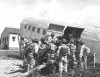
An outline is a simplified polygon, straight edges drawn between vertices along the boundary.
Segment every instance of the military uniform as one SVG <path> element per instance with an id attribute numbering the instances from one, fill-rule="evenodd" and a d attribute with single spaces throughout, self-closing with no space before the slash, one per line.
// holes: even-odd
<path id="1" fill-rule="evenodd" d="M 48 43 L 53 43 L 57 41 L 57 38 L 56 38 L 54 33 L 51 33 L 51 35 L 47 35 L 45 38 L 45 42 Z"/>
<path id="2" fill-rule="evenodd" d="M 30 67 L 29 66 L 29 70 L 32 69 L 35 64 L 35 60 L 32 52 L 28 53 L 27 59 L 27 63 L 28 63 Z"/>
<path id="3" fill-rule="evenodd" d="M 46 44 L 42 43 L 41 42 L 39 49 L 38 56 L 39 54 L 39 63 L 41 64 L 46 61 L 46 56 L 47 48 Z"/>
<path id="4" fill-rule="evenodd" d="M 35 64 L 35 61 L 32 50 L 33 47 L 32 47 L 29 45 L 27 49 L 27 55 L 26 59 L 28 67 L 27 68 L 27 72 L 28 72 L 32 69 Z"/>
<path id="5" fill-rule="evenodd" d="M 81 46 L 80 49 L 80 54 L 79 55 L 81 63 L 81 68 L 83 68 L 83 63 L 84 61 L 84 66 L 87 70 L 87 54 L 90 53 L 90 49 L 86 46 L 85 46 L 83 41 L 80 41 Z"/>
<path id="6" fill-rule="evenodd" d="M 67 74 L 68 59 L 67 56 L 68 58 L 68 54 L 70 54 L 70 48 L 65 44 L 61 44 L 63 45 L 59 46 L 57 53 L 57 55 L 58 53 L 60 57 L 59 64 L 59 71 L 61 74 L 64 70 Z"/>
<path id="7" fill-rule="evenodd" d="M 46 50 L 46 46 L 47 48 L 46 44 L 42 44 L 44 43 L 40 44 L 39 51 L 39 53 L 45 52 Z"/>
<path id="8" fill-rule="evenodd" d="M 29 47 L 29 46 L 28 42 L 25 42 L 23 49 L 23 54 L 24 58 L 23 65 L 26 65 L 27 63 L 27 58 Z"/>
<path id="9" fill-rule="evenodd" d="M 50 43 L 47 49 L 47 61 L 55 60 L 56 50 L 56 46 L 54 44 Z"/>
<path id="10" fill-rule="evenodd" d="M 76 45 L 74 44 L 74 40 L 71 40 L 69 44 L 68 45 L 70 49 L 70 55 L 74 62 L 75 61 L 76 61 L 75 53 L 76 51 Z"/>

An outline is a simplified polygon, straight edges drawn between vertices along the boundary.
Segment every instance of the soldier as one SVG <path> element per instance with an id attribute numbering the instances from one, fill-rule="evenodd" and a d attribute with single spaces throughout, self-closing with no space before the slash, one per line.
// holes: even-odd
<path id="1" fill-rule="evenodd" d="M 68 37 L 68 39 L 67 39 L 69 43 L 71 40 L 74 40 L 74 43 L 76 43 L 77 39 L 73 37 L 73 34 L 69 34 Z"/>
<path id="2" fill-rule="evenodd" d="M 28 51 L 27 55 L 28 53 L 27 58 L 27 64 L 28 62 L 27 72 L 25 73 L 26 75 L 30 74 L 31 71 L 35 64 L 36 60 L 35 61 L 36 57 L 37 59 L 38 53 L 39 48 L 38 41 L 39 40 L 35 39 L 33 44 L 32 42 L 30 46 L 29 44 Z"/>
<path id="3" fill-rule="evenodd" d="M 31 45 L 30 44 L 28 51 L 27 59 L 28 67 L 27 71 L 29 74 L 29 71 L 33 68 L 35 64 L 35 60 L 33 55 L 34 53 L 33 54 L 33 49 L 34 47 L 33 48 L 34 44 L 33 46 Z"/>
<path id="4" fill-rule="evenodd" d="M 56 45 L 52 43 L 47 44 L 47 45 L 46 49 L 47 48 L 46 52 L 47 56 L 47 61 L 51 60 L 54 54 L 55 56 L 56 52 Z"/>
<path id="5" fill-rule="evenodd" d="M 54 33 L 51 33 L 51 35 L 47 35 L 45 38 L 47 39 L 45 41 L 47 44 L 50 43 L 54 42 L 58 39 L 56 38 Z"/>
<path id="6" fill-rule="evenodd" d="M 45 63 L 46 58 L 46 54 L 47 46 L 45 42 L 45 38 L 41 38 L 40 42 L 41 40 L 41 43 L 39 47 L 39 62 L 41 65 L 44 61 Z"/>
<path id="7" fill-rule="evenodd" d="M 81 62 L 84 62 L 84 66 L 86 70 L 87 68 L 87 54 L 90 53 L 90 49 L 86 46 L 85 45 L 83 41 L 80 41 L 80 54 L 79 55 L 81 64 L 81 68 L 83 68 L 83 63 Z"/>
<path id="8" fill-rule="evenodd" d="M 25 41 L 25 45 L 24 43 L 23 47 L 24 45 L 23 50 L 24 60 L 23 65 L 26 65 L 27 61 L 27 58 L 29 45 L 28 41 Z"/>
<path id="9" fill-rule="evenodd" d="M 35 54 L 33 54 L 36 59 L 38 57 L 39 47 L 39 40 L 37 39 L 35 39 L 33 43 L 34 48 L 33 49 L 33 53 Z"/>
<path id="10" fill-rule="evenodd" d="M 65 44 L 67 43 L 66 39 L 63 39 L 62 42 L 57 51 L 57 55 L 61 56 L 60 57 L 59 66 L 59 71 L 61 75 L 63 71 L 66 73 L 67 73 L 68 60 L 67 58 L 69 53 L 70 55 L 70 48 Z"/>
<path id="11" fill-rule="evenodd" d="M 69 44 L 68 45 L 70 49 L 70 56 L 71 64 L 73 64 L 71 67 L 71 69 L 74 69 L 76 61 L 75 52 L 76 52 L 76 48 L 75 41 L 72 39 L 71 39 Z"/>
<path id="12" fill-rule="evenodd" d="M 40 50 L 43 50 L 43 52 L 46 48 L 45 38 L 41 38 L 40 42 L 41 40 L 40 48 L 39 46 Z"/>
<path id="13" fill-rule="evenodd" d="M 50 70 L 54 73 L 55 73 L 56 67 L 55 68 L 56 56 L 56 48 L 57 48 L 53 43 L 49 43 L 49 45 L 47 51 L 47 63 L 52 67 L 49 67 L 53 70 Z"/>

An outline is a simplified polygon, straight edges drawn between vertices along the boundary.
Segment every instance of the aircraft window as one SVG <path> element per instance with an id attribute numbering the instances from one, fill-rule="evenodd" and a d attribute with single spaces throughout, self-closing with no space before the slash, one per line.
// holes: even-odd
<path id="1" fill-rule="evenodd" d="M 38 28 L 37 31 L 37 33 L 40 33 L 40 28 Z"/>
<path id="2" fill-rule="evenodd" d="M 29 31 L 31 28 L 31 26 L 29 26 L 28 29 Z"/>
<path id="3" fill-rule="evenodd" d="M 26 23 L 24 27 L 26 30 L 27 26 Z"/>
<path id="4" fill-rule="evenodd" d="M 46 34 L 46 30 L 44 28 L 42 34 L 45 35 Z"/>
<path id="5" fill-rule="evenodd" d="M 48 30 L 51 30 L 59 32 L 63 32 L 64 26 L 55 24 L 50 24 Z"/>
<path id="6" fill-rule="evenodd" d="M 32 31 L 35 31 L 35 27 L 34 28 L 33 26 Z"/>

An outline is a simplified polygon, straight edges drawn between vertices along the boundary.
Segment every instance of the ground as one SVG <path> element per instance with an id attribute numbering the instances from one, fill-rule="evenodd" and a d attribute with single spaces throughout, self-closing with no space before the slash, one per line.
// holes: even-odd
<path id="1" fill-rule="evenodd" d="M 25 70 L 23 70 L 22 65 L 22 60 L 20 60 L 19 53 L 19 51 L 17 50 L 0 50 L 0 77 L 26 77 L 24 76 Z"/>
<path id="2" fill-rule="evenodd" d="M 0 77 L 28 77 L 25 75 L 25 72 L 26 72 L 26 68 L 24 68 L 22 64 L 23 64 L 23 61 L 20 59 L 20 54 L 18 50 L 0 50 Z M 88 75 L 87 76 L 84 76 L 84 77 L 100 77 L 100 72 L 98 73 L 98 75 L 96 73 L 87 71 L 88 72 Z M 47 77 L 58 77 L 59 76 L 53 75 L 53 76 L 47 76 Z M 37 77 L 44 77 L 44 76 L 37 76 Z M 74 77 L 80 77 L 80 76 L 74 76 Z M 98 72 L 100 69 L 98 69 Z M 86 75 L 83 73 L 83 75 Z M 71 76 L 68 76 L 68 77 L 71 77 Z M 81 77 L 83 77 L 82 75 Z M 92 71 L 92 70 L 90 69 Z M 66 77 L 64 76 L 64 77 Z M 94 70 L 93 70 L 94 71 Z M 86 72 L 85 72 L 86 73 Z"/>

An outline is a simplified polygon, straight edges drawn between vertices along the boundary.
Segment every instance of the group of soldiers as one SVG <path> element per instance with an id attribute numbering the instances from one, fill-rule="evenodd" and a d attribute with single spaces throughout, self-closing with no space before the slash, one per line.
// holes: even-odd
<path id="1" fill-rule="evenodd" d="M 86 68 L 87 70 L 87 54 L 90 53 L 90 49 L 87 47 L 85 45 L 83 41 L 79 39 L 73 38 L 72 34 L 69 34 L 69 38 L 67 40 L 66 38 L 62 36 L 56 37 L 54 33 L 51 33 L 51 35 L 48 35 L 44 37 L 39 40 L 37 39 L 31 41 L 33 42 L 29 43 L 28 41 L 25 41 L 25 43 L 23 47 L 24 59 L 24 60 L 23 64 L 27 64 L 28 66 L 28 73 L 31 72 L 29 71 L 33 69 L 37 66 L 35 65 L 40 65 L 45 63 L 46 65 L 46 63 L 54 66 L 55 69 L 51 69 L 51 70 L 55 70 L 56 69 L 61 75 L 63 72 L 67 73 L 69 71 L 74 70 L 76 65 L 82 68 Z"/>

